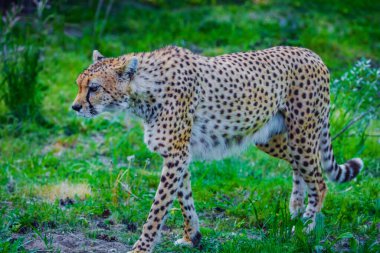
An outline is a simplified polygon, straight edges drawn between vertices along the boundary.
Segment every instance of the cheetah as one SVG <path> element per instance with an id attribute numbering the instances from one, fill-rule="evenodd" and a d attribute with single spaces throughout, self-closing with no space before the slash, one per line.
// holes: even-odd
<path id="1" fill-rule="evenodd" d="M 201 56 L 181 47 L 170 46 L 151 52 L 133 53 L 114 58 L 106 58 L 97 51 L 93 51 L 93 62 L 76 80 L 79 90 L 72 107 L 79 116 L 91 118 L 105 111 L 125 110 L 133 113 L 144 121 L 144 141 L 151 151 L 155 152 L 163 157 L 163 167 L 158 188 L 146 222 L 143 227 L 141 236 L 134 245 L 131 252 L 151 252 L 160 237 L 160 231 L 176 196 L 180 204 L 184 220 L 184 236 L 175 243 L 197 246 L 201 239 L 198 217 L 196 212 L 192 195 L 189 166 L 190 160 L 210 160 L 219 159 L 243 149 L 249 145 L 254 145 L 270 155 L 287 161 L 293 169 L 293 186 L 289 206 L 292 217 L 302 216 L 309 221 L 304 230 L 309 231 L 314 228 L 316 215 L 321 209 L 327 190 L 322 174 L 322 169 L 331 180 L 337 182 L 347 182 L 354 178 L 364 166 L 360 158 L 352 159 L 339 166 L 334 158 L 329 131 L 329 85 L 330 81 L 329 72 L 319 56 L 308 49 L 282 46 L 263 50 L 228 54 L 214 57 Z M 308 192 L 308 201 L 306 209 L 303 202 Z"/>

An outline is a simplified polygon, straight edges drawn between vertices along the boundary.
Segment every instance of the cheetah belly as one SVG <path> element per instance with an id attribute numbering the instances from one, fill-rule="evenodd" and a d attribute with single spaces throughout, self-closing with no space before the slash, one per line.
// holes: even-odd
<path id="1" fill-rule="evenodd" d="M 204 127 L 210 121 L 199 119 L 194 122 L 191 138 L 190 150 L 193 160 L 217 160 L 244 151 L 249 145 L 256 144 L 266 144 L 272 136 L 280 133 L 284 133 L 286 129 L 283 116 L 279 112 L 264 124 L 256 131 L 243 135 L 239 133 L 235 133 L 232 131 L 228 132 L 216 129 L 208 129 Z"/>

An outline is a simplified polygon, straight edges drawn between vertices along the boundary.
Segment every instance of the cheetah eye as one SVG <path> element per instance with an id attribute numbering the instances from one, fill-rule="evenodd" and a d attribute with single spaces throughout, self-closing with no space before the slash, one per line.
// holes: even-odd
<path id="1" fill-rule="evenodd" d="M 91 84 L 89 87 L 89 89 L 91 92 L 95 92 L 99 89 L 100 85 L 96 84 Z"/>

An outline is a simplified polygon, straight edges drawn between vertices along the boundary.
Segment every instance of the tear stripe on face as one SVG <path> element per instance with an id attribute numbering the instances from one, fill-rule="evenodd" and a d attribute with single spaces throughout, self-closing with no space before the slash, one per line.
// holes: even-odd
<path id="1" fill-rule="evenodd" d="M 93 105 L 91 104 L 90 99 L 90 90 L 88 89 L 86 96 L 86 101 L 88 102 L 89 106 L 90 112 L 92 115 L 96 115 L 97 113 L 97 112 Z"/>

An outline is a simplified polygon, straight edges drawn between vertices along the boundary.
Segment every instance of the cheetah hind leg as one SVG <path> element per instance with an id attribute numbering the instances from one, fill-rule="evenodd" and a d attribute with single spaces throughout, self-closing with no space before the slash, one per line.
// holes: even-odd
<path id="1" fill-rule="evenodd" d="M 286 161 L 291 163 L 290 153 L 288 149 L 288 138 L 287 133 L 280 133 L 282 134 L 277 134 L 271 137 L 267 144 L 256 144 L 257 147 L 264 152 L 272 156 Z M 305 188 L 303 180 L 301 176 L 298 171 L 294 170 L 293 173 L 293 188 L 290 200 L 289 208 L 290 208 L 291 217 L 294 218 L 302 214 L 305 208 L 304 202 L 305 196 Z"/>
<path id="2" fill-rule="evenodd" d="M 313 230 L 316 224 L 316 214 L 321 211 L 322 206 L 327 190 L 327 188 L 322 176 L 320 163 L 318 154 L 312 152 L 317 150 L 317 141 L 303 142 L 304 141 L 298 142 L 296 138 L 289 139 L 289 145 L 294 148 L 289 148 L 292 158 L 292 164 L 295 175 L 293 186 L 299 185 L 297 189 L 306 188 L 308 193 L 308 203 L 305 211 L 302 216 L 302 217 L 307 224 L 304 231 L 308 233 Z M 296 193 L 293 189 L 291 205 L 291 212 L 292 210 L 292 203 L 300 203 L 299 207 L 303 207 L 303 202 L 304 198 L 303 194 L 299 196 L 299 200 L 293 197 L 297 197 L 298 192 Z M 300 182 L 302 177 L 304 184 Z M 291 132 L 293 129 L 290 129 Z"/>
<path id="3" fill-rule="evenodd" d="M 293 187 L 289 204 L 289 208 L 291 216 L 292 220 L 293 219 L 303 214 L 305 210 L 305 198 L 306 192 L 305 183 L 302 177 L 302 176 L 298 170 L 293 170 Z"/>
<path id="4" fill-rule="evenodd" d="M 301 175 L 298 170 L 293 170 L 293 187 L 290 200 L 289 207 L 292 220 L 293 219 L 303 214 L 305 207 L 305 193 L 306 191 L 305 184 Z M 267 144 L 256 144 L 257 147 L 264 152 L 272 156 L 286 161 L 289 163 L 291 163 L 290 153 L 288 149 L 288 135 L 285 131 L 285 133 L 278 134 L 271 137 Z"/>

